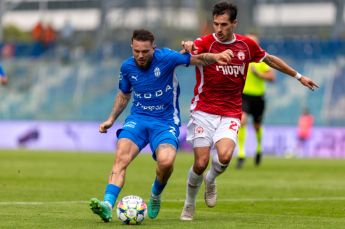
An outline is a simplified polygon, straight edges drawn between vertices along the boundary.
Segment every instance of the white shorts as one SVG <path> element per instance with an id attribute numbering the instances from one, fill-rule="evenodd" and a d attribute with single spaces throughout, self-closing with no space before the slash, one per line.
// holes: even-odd
<path id="1" fill-rule="evenodd" d="M 240 119 L 206 113 L 201 111 L 193 111 L 190 116 L 189 122 L 187 126 L 187 141 L 194 147 L 213 147 L 215 143 L 221 139 L 226 138 L 233 140 L 237 146 L 238 133 L 240 126 Z"/>

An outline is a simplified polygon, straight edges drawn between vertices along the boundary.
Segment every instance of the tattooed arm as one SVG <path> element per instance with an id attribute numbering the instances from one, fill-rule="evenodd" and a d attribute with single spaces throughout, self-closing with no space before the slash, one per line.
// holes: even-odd
<path id="1" fill-rule="evenodd" d="M 231 59 L 233 56 L 233 52 L 230 50 L 226 50 L 220 53 L 205 53 L 193 55 L 191 56 L 190 63 L 192 65 L 203 65 L 203 66 L 211 64 L 217 62 L 218 64 L 225 65 L 228 63 L 230 63 Z"/>
<path id="2" fill-rule="evenodd" d="M 126 94 L 121 91 L 119 91 L 115 99 L 111 113 L 106 121 L 99 125 L 99 132 L 102 133 L 107 133 L 107 129 L 109 129 L 113 124 L 118 117 L 123 111 L 126 107 L 131 97 L 131 93 Z"/>
<path id="3" fill-rule="evenodd" d="M 217 62 L 218 64 L 225 65 L 229 63 L 234 56 L 233 52 L 230 50 L 226 50 L 220 53 L 204 53 L 192 55 L 190 60 L 190 64 L 193 65 L 203 65 L 203 66 L 211 64 Z M 197 49 L 194 45 L 194 41 L 182 41 L 181 44 L 183 49 L 179 52 L 182 53 L 191 53 Z"/>

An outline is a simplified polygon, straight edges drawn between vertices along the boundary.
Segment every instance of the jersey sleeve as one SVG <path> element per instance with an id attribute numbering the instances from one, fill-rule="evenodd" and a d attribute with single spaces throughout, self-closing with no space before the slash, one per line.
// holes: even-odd
<path id="1" fill-rule="evenodd" d="M 127 72 L 125 66 L 123 63 L 120 69 L 119 80 L 119 88 L 123 93 L 128 94 L 126 93 L 131 93 L 132 90 L 132 86 L 129 80 L 128 75 L 128 70 Z"/>
<path id="2" fill-rule="evenodd" d="M 200 37 L 195 40 L 194 41 L 194 45 L 196 48 L 196 49 L 193 53 L 193 54 L 197 54 L 206 52 L 205 49 L 206 51 L 205 44 L 205 40 L 201 37 Z"/>
<path id="3" fill-rule="evenodd" d="M 176 51 L 172 50 L 170 50 L 169 58 L 169 62 L 174 64 L 176 66 L 180 65 L 184 65 L 189 66 L 190 62 L 191 55 L 188 53 L 182 54 Z"/>
<path id="4" fill-rule="evenodd" d="M 249 47 L 251 55 L 251 61 L 249 62 L 261 62 L 266 56 L 267 55 L 265 50 L 262 49 L 257 43 L 250 39 L 247 39 L 247 43 Z"/>

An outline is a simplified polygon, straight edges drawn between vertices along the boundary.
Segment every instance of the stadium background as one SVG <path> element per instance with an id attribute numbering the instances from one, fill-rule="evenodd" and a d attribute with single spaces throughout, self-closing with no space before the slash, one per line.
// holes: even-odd
<path id="1" fill-rule="evenodd" d="M 117 91 L 118 74 L 121 61 L 131 55 L 130 39 L 133 29 L 142 27 L 152 30 L 155 34 L 158 47 L 168 47 L 179 50 L 181 40 L 194 39 L 202 34 L 210 31 L 211 8 L 215 1 L 186 0 L 182 1 L 154 0 L 137 1 L 85 0 L 18 1 L 0 0 L 0 40 L 1 62 L 9 78 L 9 85 L 0 88 L 0 148 L 18 148 L 99 151 L 113 152 L 115 127 L 108 135 L 101 136 L 97 131 L 99 123 L 107 118 Z M 235 2 L 239 5 L 239 21 L 237 32 L 244 33 L 254 31 L 260 34 L 262 47 L 272 54 L 280 56 L 301 73 L 309 76 L 319 84 L 320 88 L 313 92 L 306 90 L 295 80 L 278 73 L 277 81 L 266 88 L 267 108 L 265 118 L 264 151 L 269 154 L 283 155 L 293 152 L 296 139 L 296 126 L 299 115 L 304 107 L 308 107 L 315 118 L 315 126 L 308 153 L 298 156 L 345 157 L 345 64 L 345 2 L 341 0 L 289 0 L 244 0 Z M 182 120 L 185 124 L 188 119 L 189 105 L 193 94 L 194 76 L 194 67 L 184 68 L 180 67 L 177 72 L 181 88 L 180 104 Z M 51 24 L 58 36 L 48 47 L 32 39 L 31 32 L 35 24 L 40 21 L 45 25 Z M 254 139 L 252 130 L 247 138 L 253 139 L 248 142 L 249 156 L 253 151 Z M 122 123 L 129 109 L 118 119 L 118 124 Z M 187 145 L 182 141 L 182 149 L 188 149 Z M 71 35 L 63 33 L 70 28 Z M 180 136 L 183 141 L 184 130 Z"/>

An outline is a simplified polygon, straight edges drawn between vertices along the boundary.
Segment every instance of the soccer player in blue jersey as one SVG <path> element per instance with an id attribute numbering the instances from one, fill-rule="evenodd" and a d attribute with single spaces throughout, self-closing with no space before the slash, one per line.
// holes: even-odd
<path id="1" fill-rule="evenodd" d="M 8 83 L 8 79 L 1 65 L 0 66 L 0 81 L 1 85 L 6 85 Z"/>
<path id="2" fill-rule="evenodd" d="M 173 170 L 173 166 L 179 142 L 178 142 L 180 119 L 178 102 L 179 86 L 174 71 L 178 65 L 205 65 L 213 63 L 226 64 L 231 60 L 232 52 L 228 50 L 218 54 L 205 53 L 198 55 L 182 54 L 167 48 L 159 49 L 155 48 L 154 37 L 150 31 L 144 30 L 134 30 L 132 38 L 132 48 L 133 56 L 122 63 L 119 79 L 119 91 L 115 99 L 112 111 L 108 119 L 99 126 L 100 133 L 106 133 L 128 104 L 133 93 L 133 100 L 131 113 L 127 118 L 124 125 L 117 132 L 116 156 L 105 192 L 104 202 L 92 197 L 90 204 L 92 211 L 100 216 L 103 221 L 108 222 L 112 220 L 112 210 L 125 181 L 126 169 L 130 163 L 146 145 L 150 144 L 153 159 L 157 161 L 156 174 L 152 187 L 151 196 L 148 205 L 148 216 L 153 219 L 157 217 L 160 209 L 160 202 L 161 194 L 164 189 Z"/>

